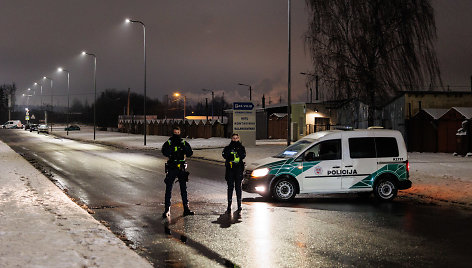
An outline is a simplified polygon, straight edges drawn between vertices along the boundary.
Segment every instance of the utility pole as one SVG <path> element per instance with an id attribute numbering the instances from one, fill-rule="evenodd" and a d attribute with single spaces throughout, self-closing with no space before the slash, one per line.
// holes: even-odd
<path id="1" fill-rule="evenodd" d="M 287 146 L 289 146 L 291 142 L 291 0 L 288 0 L 288 98 L 287 111 L 288 115 L 287 122 Z"/>
<path id="2" fill-rule="evenodd" d="M 208 98 L 205 98 L 206 104 L 205 105 L 206 117 L 207 123 L 208 121 Z"/>

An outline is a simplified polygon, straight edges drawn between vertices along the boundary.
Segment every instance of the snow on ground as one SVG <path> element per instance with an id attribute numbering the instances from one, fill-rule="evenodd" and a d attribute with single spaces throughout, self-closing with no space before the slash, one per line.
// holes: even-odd
<path id="1" fill-rule="evenodd" d="M 413 194 L 420 197 L 429 198 L 433 200 L 445 201 L 455 203 L 462 205 L 472 206 L 472 157 L 453 156 L 452 154 L 438 153 L 415 153 L 409 153 L 410 169 L 410 178 L 413 183 L 413 187 L 404 192 L 409 194 Z"/>
<path id="2" fill-rule="evenodd" d="M 401 191 L 399 195 L 404 195 L 419 199 L 430 201 L 449 202 L 454 204 L 465 205 L 472 208 L 472 157 L 467 157 L 453 156 L 452 154 L 436 153 L 414 153 L 409 153 L 410 169 L 410 178 L 413 183 L 413 187 L 407 190 Z M 138 149 L 160 149 L 162 145 L 169 137 L 163 136 L 147 135 L 147 146 L 143 146 L 143 135 L 130 134 L 114 132 L 97 131 L 97 142 L 125 148 Z M 194 157 L 217 161 L 223 161 L 221 154 L 222 148 L 228 144 L 230 140 L 226 138 L 218 138 L 214 137 L 209 139 L 187 139 L 194 149 Z M 247 163 L 277 154 L 285 147 L 286 140 L 258 140 L 255 147 L 247 147 Z M 83 127 L 81 131 L 76 132 L 72 131 L 68 133 L 70 138 L 86 141 L 91 141 L 93 138 L 93 127 Z M 62 127 L 61 131 L 54 131 L 55 135 L 65 136 L 65 132 Z"/>
<path id="3" fill-rule="evenodd" d="M 113 234 L 81 208 L 73 202 L 47 178 L 0 140 L 0 165 L 2 169 L 0 175 L 0 245 L 0 267 L 152 267 L 149 263 L 130 249 Z"/>

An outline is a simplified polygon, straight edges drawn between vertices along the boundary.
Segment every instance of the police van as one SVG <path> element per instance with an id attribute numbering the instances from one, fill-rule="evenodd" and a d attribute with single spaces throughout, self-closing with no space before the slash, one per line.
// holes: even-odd
<path id="1" fill-rule="evenodd" d="M 406 148 L 402 135 L 399 131 L 380 129 L 366 129 L 362 130 L 334 130 L 317 132 L 307 136 L 288 147 L 277 155 L 257 161 L 248 165 L 245 172 L 243 183 L 243 191 L 255 193 L 281 201 L 293 199 L 297 194 L 310 193 L 359 193 L 369 194 L 373 192 L 376 198 L 385 201 L 390 201 L 396 197 L 397 191 L 410 188 L 412 183 L 409 179 L 409 167 Z"/>

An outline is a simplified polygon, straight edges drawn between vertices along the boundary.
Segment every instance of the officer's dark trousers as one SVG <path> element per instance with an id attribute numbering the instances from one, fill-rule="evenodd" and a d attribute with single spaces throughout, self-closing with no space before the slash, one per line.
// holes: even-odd
<path id="1" fill-rule="evenodd" d="M 184 207 L 188 207 L 187 191 L 185 170 L 177 169 L 169 169 L 165 179 L 166 186 L 165 199 L 165 208 L 167 211 L 171 204 L 172 189 L 176 178 L 180 179 L 179 180 L 180 189 L 182 201 Z"/>
<path id="2" fill-rule="evenodd" d="M 240 168 L 228 168 L 227 166 L 226 170 L 226 174 L 225 178 L 227 182 L 227 187 L 228 185 L 227 191 L 228 205 L 231 205 L 233 193 L 233 189 L 237 190 L 236 191 L 236 195 L 238 204 L 238 206 L 241 206 L 242 192 L 241 186 L 242 184 L 243 174 L 243 170 Z"/>

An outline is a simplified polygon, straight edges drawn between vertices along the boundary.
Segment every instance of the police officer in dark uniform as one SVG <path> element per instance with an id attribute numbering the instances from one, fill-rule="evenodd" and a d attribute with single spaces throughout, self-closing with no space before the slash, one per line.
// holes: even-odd
<path id="1" fill-rule="evenodd" d="M 241 187 L 243 178 L 244 164 L 243 160 L 246 156 L 245 147 L 241 144 L 239 134 L 233 133 L 231 139 L 231 143 L 223 149 L 222 155 L 225 160 L 226 171 L 225 178 L 227 182 L 227 195 L 228 205 L 226 213 L 231 213 L 232 198 L 233 194 L 233 189 L 236 189 L 237 202 L 238 208 L 237 212 L 241 211 L 242 191 Z"/>
<path id="2" fill-rule="evenodd" d="M 189 209 L 187 194 L 187 184 L 189 172 L 186 171 L 186 166 L 185 157 L 190 157 L 193 153 L 190 145 L 180 137 L 180 127 L 174 127 L 172 137 L 167 140 L 162 147 L 162 154 L 170 159 L 166 162 L 166 177 L 164 181 L 166 185 L 165 200 L 165 210 L 162 216 L 164 218 L 170 215 L 170 210 L 172 190 L 175 179 L 178 178 L 181 194 L 181 196 L 184 208 L 183 216 L 194 215 L 195 213 Z"/>

